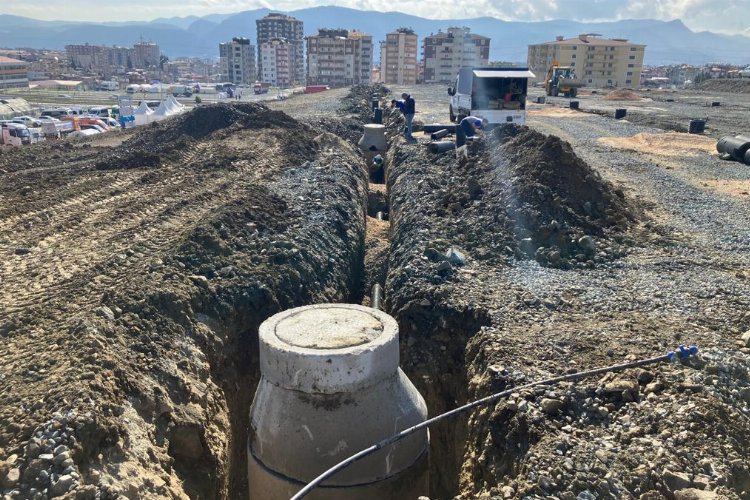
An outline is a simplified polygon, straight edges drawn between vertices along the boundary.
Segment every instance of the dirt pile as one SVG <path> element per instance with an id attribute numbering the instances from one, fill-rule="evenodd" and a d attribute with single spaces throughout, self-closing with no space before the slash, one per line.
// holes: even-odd
<path id="1" fill-rule="evenodd" d="M 381 99 L 390 94 L 390 90 L 382 84 L 379 83 L 375 84 L 361 84 L 353 86 L 350 92 L 342 101 L 339 112 L 343 114 L 356 114 L 363 123 L 369 123 L 372 115 L 372 109 L 371 102 L 373 98 Z"/>
<path id="2" fill-rule="evenodd" d="M 319 117 L 321 118 L 308 119 L 304 121 L 315 129 L 322 132 L 324 131 L 335 135 L 355 146 L 361 138 L 364 132 L 364 125 L 361 119 L 349 117 Z"/>
<path id="3" fill-rule="evenodd" d="M 696 90 L 711 92 L 745 93 L 744 94 L 750 93 L 750 79 L 746 78 L 741 79 L 707 79 L 697 84 L 693 84 L 693 88 Z"/>
<path id="4" fill-rule="evenodd" d="M 51 165 L 48 148 L 26 148 L 27 161 L 2 178 L 0 194 L 0 336 L 0 380 L 0 494 L 15 498 L 37 498 L 66 495 L 78 498 L 154 497 L 241 498 L 246 494 L 246 431 L 248 411 L 257 378 L 257 326 L 269 315 L 285 308 L 316 302 L 357 301 L 363 272 L 366 173 L 353 149 L 336 138 L 257 105 L 201 106 L 192 113 L 145 128 L 119 147 L 91 146 L 60 147 Z M 129 158 L 130 164 L 99 170 L 93 167 L 100 158 Z M 138 161 L 152 155 L 159 159 L 158 168 Z"/>
<path id="5" fill-rule="evenodd" d="M 406 144 L 391 127 L 388 172 L 392 230 L 386 305 L 401 327 L 402 366 L 426 398 L 431 416 L 495 392 L 558 375 L 662 354 L 678 343 L 699 343 L 704 355 L 686 364 L 668 363 L 570 383 L 517 391 L 506 400 L 431 428 L 433 498 L 510 498 L 611 499 L 748 498 L 750 472 L 747 460 L 750 390 L 749 344 L 737 351 L 737 340 L 750 326 L 747 310 L 748 285 L 747 278 L 699 264 L 710 248 L 640 240 L 629 201 L 576 156 L 564 142 L 522 129 L 504 129 L 494 141 L 477 140 L 462 154 L 430 155 L 421 144 Z M 547 255 L 538 263 L 520 256 L 520 232 L 549 246 L 562 239 L 589 236 L 596 251 L 551 267 Z M 556 251 L 588 251 L 590 243 L 579 239 Z M 621 239 L 628 248 L 628 256 L 615 244 Z M 708 275 L 711 292 L 703 292 Z"/>
<path id="6" fill-rule="evenodd" d="M 149 126 L 138 129 L 131 137 L 115 148 L 100 152 L 100 160 L 95 164 L 98 170 L 138 168 L 157 168 L 165 161 L 184 160 L 197 160 L 190 154 L 203 139 L 232 140 L 232 136 L 254 130 L 266 134 L 270 131 L 284 130 L 289 134 L 281 139 L 287 144 L 286 155 L 291 162 L 302 162 L 314 154 L 309 142 L 315 131 L 280 111 L 274 111 L 261 104 L 253 103 L 222 103 L 197 107 L 168 121 L 156 122 Z M 232 147 L 224 151 L 218 149 L 209 156 L 196 159 L 206 168 L 218 168 L 243 159 L 231 153 Z M 294 141 L 294 134 L 302 134 L 306 140 Z"/>
<path id="7" fill-rule="evenodd" d="M 608 258 L 602 252 L 603 245 L 595 243 L 594 237 L 607 240 L 620 239 L 629 225 L 637 219 L 636 212 L 625 199 L 624 193 L 602 179 L 600 175 L 573 152 L 569 144 L 553 136 L 548 136 L 524 127 L 506 126 L 495 130 L 485 153 L 486 160 L 494 167 L 497 185 L 502 187 L 495 201 L 509 207 L 516 239 L 522 252 L 536 257 L 540 262 L 559 267 L 569 267 Z M 609 258 L 620 256 L 620 251 L 610 249 Z"/>
<path id="8" fill-rule="evenodd" d="M 622 89 L 611 91 L 604 96 L 604 100 L 617 101 L 641 101 L 642 97 L 633 91 Z"/>

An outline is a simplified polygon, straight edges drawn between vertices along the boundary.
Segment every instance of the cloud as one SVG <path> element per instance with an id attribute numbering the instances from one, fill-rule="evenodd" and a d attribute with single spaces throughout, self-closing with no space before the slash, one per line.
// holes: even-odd
<path id="1" fill-rule="evenodd" d="M 402 0 L 396 4 L 389 0 L 139 0 L 46 0 L 42 6 L 37 2 L 3 2 L 0 13 L 21 15 L 42 19 L 65 19 L 103 21 L 143 20 L 164 17 L 226 13 L 262 8 L 286 11 L 321 5 L 333 5 L 384 12 L 396 10 L 406 13 L 434 19 L 458 19 L 487 16 L 516 21 L 536 21 L 556 19 L 567 19 L 583 21 L 609 21 L 633 18 L 647 18 L 663 20 L 682 19 L 691 29 L 708 30 L 738 34 L 750 34 L 750 0 L 477 0 L 462 2 L 451 0 Z"/>

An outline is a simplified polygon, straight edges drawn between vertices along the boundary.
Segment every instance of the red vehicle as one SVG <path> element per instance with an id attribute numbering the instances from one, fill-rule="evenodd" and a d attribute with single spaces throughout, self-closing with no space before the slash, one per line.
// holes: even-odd
<path id="1" fill-rule="evenodd" d="M 309 86 L 305 87 L 304 93 L 308 94 L 313 93 L 321 92 L 325 91 L 330 90 L 330 87 L 326 85 L 307 85 Z"/>

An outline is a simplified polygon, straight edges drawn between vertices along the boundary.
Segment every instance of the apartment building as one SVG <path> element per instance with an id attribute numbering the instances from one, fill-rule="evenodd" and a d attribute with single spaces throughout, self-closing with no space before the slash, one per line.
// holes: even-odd
<path id="1" fill-rule="evenodd" d="M 307 37 L 307 85 L 328 85 L 332 87 L 338 87 L 370 82 L 372 65 L 372 36 L 355 30 L 349 31 L 342 29 L 320 29 L 317 35 Z"/>
<path id="2" fill-rule="evenodd" d="M 64 46 L 69 63 L 73 68 L 87 72 L 99 74 L 103 76 L 109 76 L 114 73 L 121 73 L 130 68 L 159 67 L 161 53 L 158 45 L 150 42 L 139 42 L 132 47 L 89 45 L 91 44 L 74 44 Z"/>
<path id="3" fill-rule="evenodd" d="M 263 65 L 262 56 L 260 48 L 264 43 L 269 42 L 274 39 L 283 39 L 289 44 L 289 48 L 293 62 L 290 72 L 290 77 L 292 82 L 303 82 L 305 74 L 304 55 L 304 41 L 303 22 L 291 16 L 278 13 L 271 13 L 263 18 L 256 20 L 258 55 L 257 69 L 259 74 L 263 75 Z"/>
<path id="4" fill-rule="evenodd" d="M 108 64 L 114 68 L 129 68 L 133 67 L 133 62 L 135 58 L 135 51 L 133 48 L 118 46 L 106 47 Z"/>
<path id="5" fill-rule="evenodd" d="M 161 52 L 158 44 L 151 42 L 146 42 L 142 41 L 134 44 L 134 56 L 133 65 L 138 68 L 158 67 L 160 63 Z"/>
<path id="6" fill-rule="evenodd" d="M 70 64 L 72 68 L 87 71 L 99 71 L 109 66 L 107 47 L 103 46 L 84 44 L 72 44 L 64 46 Z"/>
<path id="7" fill-rule="evenodd" d="M 406 28 L 401 28 L 386 34 L 386 39 L 380 42 L 380 80 L 387 84 L 412 85 L 417 83 L 417 65 L 418 37 L 412 29 Z"/>
<path id="8" fill-rule="evenodd" d="M 249 85 L 255 82 L 257 78 L 255 59 L 255 47 L 250 44 L 250 40 L 246 38 L 234 37 L 231 42 L 219 43 L 221 76 L 222 81 L 237 84 Z"/>
<path id="9" fill-rule="evenodd" d="M 28 64 L 29 63 L 12 58 L 0 56 L 0 89 L 19 88 L 26 88 L 29 86 L 28 71 Z"/>
<path id="10" fill-rule="evenodd" d="M 262 71 L 260 75 L 260 80 L 282 88 L 291 86 L 292 82 L 292 73 L 294 65 L 293 48 L 292 44 L 283 39 L 275 38 L 262 44 L 260 48 L 260 59 L 262 62 Z"/>
<path id="11" fill-rule="evenodd" d="M 489 59 L 490 38 L 471 33 L 469 28 L 450 27 L 446 32 L 439 31 L 424 38 L 423 43 L 424 77 L 424 83 L 445 82 L 450 82 L 454 80 L 459 70 L 464 67 L 477 67 L 488 66 Z"/>
<path id="12" fill-rule="evenodd" d="M 577 77 L 591 87 L 635 87 L 639 85 L 643 64 L 645 45 L 631 43 L 624 39 L 607 39 L 598 34 L 582 34 L 577 37 L 566 39 L 559 35 L 555 41 L 528 46 L 528 66 L 536 75 L 535 81 L 543 81 L 550 66 L 555 59 L 562 66 L 570 66 L 575 70 Z"/>

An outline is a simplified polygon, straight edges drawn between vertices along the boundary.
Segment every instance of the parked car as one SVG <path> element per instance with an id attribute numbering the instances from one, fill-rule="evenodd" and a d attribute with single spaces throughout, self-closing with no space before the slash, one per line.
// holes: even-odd
<path id="1" fill-rule="evenodd" d="M 39 119 L 28 116 L 20 116 L 12 119 L 13 122 L 18 123 L 25 125 L 30 128 L 41 127 L 41 122 Z"/>
<path id="2" fill-rule="evenodd" d="M 749 66 L 743 70 L 740 71 L 740 74 L 741 78 L 750 78 L 750 66 Z"/>
<path id="3" fill-rule="evenodd" d="M 57 118 L 63 116 L 72 116 L 77 114 L 72 109 L 68 108 L 52 108 L 48 109 L 42 110 L 41 117 L 50 117 Z"/>
<path id="4" fill-rule="evenodd" d="M 46 116 L 41 116 L 35 120 L 39 121 L 37 122 L 43 123 L 48 122 L 46 123 L 53 122 L 60 122 L 60 120 L 54 117 L 44 115 Z"/>

